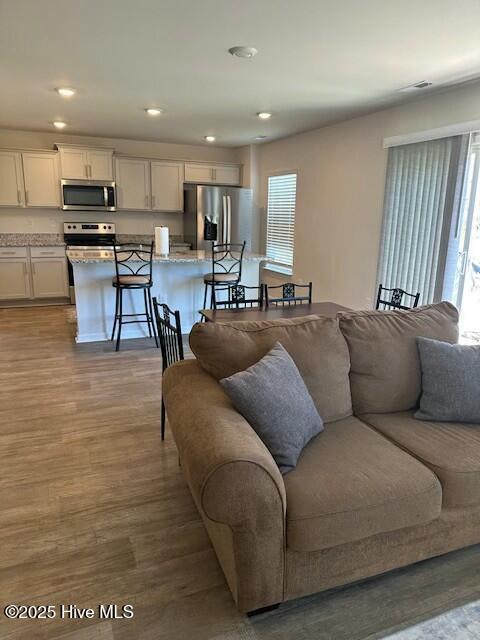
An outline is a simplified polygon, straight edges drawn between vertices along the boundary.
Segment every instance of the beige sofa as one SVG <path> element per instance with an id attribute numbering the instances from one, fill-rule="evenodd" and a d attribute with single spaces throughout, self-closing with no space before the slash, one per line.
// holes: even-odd
<path id="1" fill-rule="evenodd" d="M 421 375 L 415 340 L 418 335 L 454 342 L 458 337 L 458 313 L 448 302 L 405 312 L 355 312 L 332 318 L 313 316 L 287 321 L 201 324 L 193 327 L 189 342 L 198 359 L 182 362 L 167 370 L 164 381 L 164 395 L 169 420 L 189 487 L 206 527 L 239 611 L 249 612 L 324 589 L 352 582 L 480 541 L 480 425 L 421 422 L 412 418 L 421 390 Z M 265 446 L 244 418 L 233 407 L 216 380 L 256 363 L 279 340 L 293 357 L 326 424 L 325 431 L 312 440 L 304 450 L 295 469 L 283 477 Z"/>

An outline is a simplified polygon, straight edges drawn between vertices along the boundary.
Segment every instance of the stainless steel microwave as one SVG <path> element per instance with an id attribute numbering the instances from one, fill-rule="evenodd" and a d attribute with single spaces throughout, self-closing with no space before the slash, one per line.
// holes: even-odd
<path id="1" fill-rule="evenodd" d="M 68 180 L 61 179 L 61 186 L 62 209 L 76 211 L 116 211 L 116 189 L 115 182 L 111 181 Z"/>

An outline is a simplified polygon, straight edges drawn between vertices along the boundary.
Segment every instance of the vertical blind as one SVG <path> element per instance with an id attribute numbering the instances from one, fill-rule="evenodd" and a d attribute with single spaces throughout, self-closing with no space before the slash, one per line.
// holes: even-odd
<path id="1" fill-rule="evenodd" d="M 293 266 L 294 231 L 296 200 L 296 190 L 297 174 L 282 174 L 284 175 L 268 176 L 267 226 L 266 254 L 269 259 L 284 265 Z"/>
<path id="2" fill-rule="evenodd" d="M 420 292 L 420 300 L 423 305 L 432 302 L 441 297 L 441 286 L 454 200 L 452 194 L 456 187 L 459 167 L 459 151 L 463 136 L 457 136 L 390 148 L 388 158 L 383 222 L 377 282 L 389 288 L 399 287 L 410 292 Z"/>

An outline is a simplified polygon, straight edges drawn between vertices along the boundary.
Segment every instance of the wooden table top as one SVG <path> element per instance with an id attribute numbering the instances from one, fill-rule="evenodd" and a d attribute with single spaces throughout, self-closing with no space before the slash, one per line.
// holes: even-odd
<path id="1" fill-rule="evenodd" d="M 257 308 L 237 309 L 219 309 L 215 310 L 207 309 L 200 310 L 201 315 L 208 321 L 252 321 L 271 320 L 283 318 L 292 318 L 310 315 L 315 315 L 334 316 L 339 312 L 351 311 L 351 309 L 332 302 L 320 302 L 308 304 L 300 304 L 288 306 L 273 306 L 261 309 Z"/>

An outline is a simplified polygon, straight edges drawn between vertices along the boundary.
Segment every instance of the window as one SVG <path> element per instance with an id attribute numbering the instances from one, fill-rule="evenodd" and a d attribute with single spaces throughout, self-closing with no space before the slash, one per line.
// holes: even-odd
<path id="1" fill-rule="evenodd" d="M 271 261 L 291 268 L 293 264 L 294 238 L 294 231 L 296 200 L 296 192 L 297 174 L 290 173 L 280 175 L 268 176 L 267 228 L 266 254 Z"/>
<path id="2" fill-rule="evenodd" d="M 389 288 L 398 287 L 413 293 L 420 292 L 420 304 L 427 304 L 441 299 L 445 272 L 449 233 L 452 221 L 456 218 L 455 211 L 458 205 L 468 144 L 468 136 L 457 136 L 389 148 L 384 209 L 384 214 L 377 282 Z"/>

